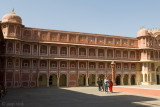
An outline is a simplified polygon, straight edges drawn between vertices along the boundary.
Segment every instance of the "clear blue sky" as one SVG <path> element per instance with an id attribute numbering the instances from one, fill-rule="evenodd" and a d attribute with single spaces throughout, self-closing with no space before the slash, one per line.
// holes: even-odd
<path id="1" fill-rule="evenodd" d="M 1 17 L 5 14 L 11 12 L 12 8 L 16 9 L 15 10 L 15 13 L 21 16 L 23 23 L 26 27 L 31 27 L 49 29 L 72 31 L 91 33 L 96 33 L 112 35 L 123 36 L 136 37 L 138 31 L 143 25 L 146 28 L 160 27 L 160 0 L 3 0 L 0 4 L 0 17 Z"/>

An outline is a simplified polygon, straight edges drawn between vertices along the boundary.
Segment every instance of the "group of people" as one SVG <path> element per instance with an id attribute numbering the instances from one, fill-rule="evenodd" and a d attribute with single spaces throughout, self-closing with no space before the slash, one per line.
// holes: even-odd
<path id="1" fill-rule="evenodd" d="M 99 91 L 103 91 L 108 92 L 108 86 L 109 88 L 109 92 L 113 93 L 112 92 L 112 88 L 113 84 L 111 80 L 104 79 L 104 80 L 99 78 L 97 82 L 99 89 Z"/>

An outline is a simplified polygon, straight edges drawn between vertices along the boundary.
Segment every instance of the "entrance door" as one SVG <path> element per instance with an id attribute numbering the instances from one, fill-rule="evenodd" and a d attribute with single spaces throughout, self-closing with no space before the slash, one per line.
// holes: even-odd
<path id="1" fill-rule="evenodd" d="M 66 84 L 67 80 L 66 76 L 67 75 L 63 74 L 60 76 L 59 85 L 62 86 L 66 86 L 67 82 Z"/>
<path id="2" fill-rule="evenodd" d="M 120 85 L 120 80 L 121 76 L 119 74 L 116 78 L 116 85 Z"/>
<path id="3" fill-rule="evenodd" d="M 85 86 L 86 79 L 84 74 L 80 74 L 82 75 L 79 75 L 79 79 L 78 80 L 79 86 Z"/>
<path id="4" fill-rule="evenodd" d="M 157 84 L 160 84 L 160 79 L 158 74 L 157 77 Z"/>
<path id="5" fill-rule="evenodd" d="M 95 75 L 94 74 L 90 74 L 89 77 L 88 82 L 90 87 L 91 86 L 95 86 Z"/>
<path id="6" fill-rule="evenodd" d="M 158 84 L 160 84 L 160 65 L 156 70 L 157 83 Z"/>
<path id="7" fill-rule="evenodd" d="M 124 78 L 123 79 L 124 85 L 128 85 L 128 75 L 124 75 Z"/>
<path id="8" fill-rule="evenodd" d="M 57 76 L 54 74 L 50 76 L 49 81 L 49 85 L 52 86 L 57 86 Z"/>
<path id="9" fill-rule="evenodd" d="M 39 85 L 40 87 L 43 86 L 41 87 L 47 86 L 47 79 L 46 75 L 43 74 L 39 76 Z"/>
<path id="10" fill-rule="evenodd" d="M 135 75 L 132 75 L 131 78 L 131 85 L 135 85 Z"/>

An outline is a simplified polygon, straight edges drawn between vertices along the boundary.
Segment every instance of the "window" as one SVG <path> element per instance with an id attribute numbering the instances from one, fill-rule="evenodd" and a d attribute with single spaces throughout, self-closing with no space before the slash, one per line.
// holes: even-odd
<path id="1" fill-rule="evenodd" d="M 42 81 L 42 76 L 40 76 L 39 79 L 39 81 Z"/>
<path id="2" fill-rule="evenodd" d="M 128 69 L 128 64 L 124 64 L 124 69 Z"/>
<path id="3" fill-rule="evenodd" d="M 42 49 L 42 53 L 45 53 L 43 54 L 47 53 L 45 49 Z"/>
<path id="4" fill-rule="evenodd" d="M 28 63 L 24 63 L 24 67 L 28 67 Z"/>
<path id="5" fill-rule="evenodd" d="M 99 56 L 104 56 L 103 53 L 99 53 Z"/>
<path id="6" fill-rule="evenodd" d="M 84 64 L 80 64 L 82 65 L 79 67 L 84 68 Z"/>
<path id="7" fill-rule="evenodd" d="M 41 67 L 44 68 L 45 67 L 45 63 L 41 63 Z"/>
<path id="8" fill-rule="evenodd" d="M 8 62 L 8 66 L 12 66 L 12 62 Z"/>
<path id="9" fill-rule="evenodd" d="M 71 64 L 71 68 L 75 68 L 75 64 Z"/>
<path id="10" fill-rule="evenodd" d="M 81 55 L 85 55 L 85 52 L 81 52 Z"/>
<path id="11" fill-rule="evenodd" d="M 51 54 L 56 54 L 56 50 L 51 50 Z"/>
<path id="12" fill-rule="evenodd" d="M 12 52 L 12 47 L 10 47 L 8 48 L 9 52 Z"/>
<path id="13" fill-rule="evenodd" d="M 66 67 L 65 64 L 62 64 L 62 68 L 65 68 Z"/>
<path id="14" fill-rule="evenodd" d="M 100 68 L 103 69 L 105 67 L 102 65 L 100 65 Z"/>
<path id="15" fill-rule="evenodd" d="M 33 63 L 33 67 L 36 67 L 36 63 Z"/>
<path id="16" fill-rule="evenodd" d="M 95 66 L 94 65 L 90 65 L 90 68 L 95 68 Z"/>
<path id="17" fill-rule="evenodd" d="M 62 51 L 62 55 L 65 55 L 66 53 L 66 51 Z"/>
<path id="18" fill-rule="evenodd" d="M 56 66 L 56 64 L 52 64 L 51 67 L 55 68 Z"/>
<path id="19" fill-rule="evenodd" d="M 131 69 L 135 69 L 135 67 L 136 69 L 135 64 L 131 64 Z"/>
<path id="20" fill-rule="evenodd" d="M 24 49 L 24 53 L 29 53 L 29 50 L 28 49 Z"/>
<path id="21" fill-rule="evenodd" d="M 121 67 L 119 63 L 117 66 L 117 69 L 120 69 Z"/>

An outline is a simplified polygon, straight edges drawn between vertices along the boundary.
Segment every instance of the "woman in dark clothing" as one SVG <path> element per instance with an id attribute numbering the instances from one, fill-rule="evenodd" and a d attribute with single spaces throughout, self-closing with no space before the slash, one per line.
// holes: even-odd
<path id="1" fill-rule="evenodd" d="M 100 92 L 101 90 L 101 82 L 100 77 L 97 82 L 99 89 Z"/>

